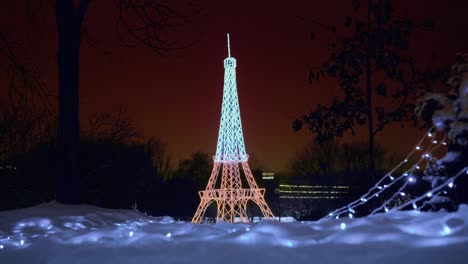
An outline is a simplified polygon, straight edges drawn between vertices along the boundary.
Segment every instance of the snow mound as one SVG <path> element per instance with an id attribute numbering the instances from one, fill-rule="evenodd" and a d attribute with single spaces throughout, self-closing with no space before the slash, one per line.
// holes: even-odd
<path id="1" fill-rule="evenodd" d="M 0 212 L 0 263 L 194 263 L 238 263 L 242 262 L 299 263 L 392 263 L 396 261 L 418 263 L 464 263 L 468 255 L 468 205 L 461 205 L 456 213 L 448 213 L 443 211 L 433 212 L 400 211 L 354 219 L 333 219 L 321 222 L 301 222 L 283 223 L 272 221 L 264 221 L 256 224 L 236 223 L 225 223 L 196 225 L 185 222 L 179 222 L 170 217 L 151 217 L 132 210 L 118 210 L 106 209 L 85 205 L 67 206 L 55 203 L 51 203 L 25 209 Z"/>

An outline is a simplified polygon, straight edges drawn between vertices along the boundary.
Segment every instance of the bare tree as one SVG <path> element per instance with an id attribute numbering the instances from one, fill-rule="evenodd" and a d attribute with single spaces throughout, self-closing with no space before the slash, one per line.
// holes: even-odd
<path id="1" fill-rule="evenodd" d="M 14 54 L 13 49 L 18 45 L 7 38 L 4 34 L 0 32 L 0 86 L 6 87 L 6 89 L 1 89 L 0 96 L 0 159 L 4 160 L 26 152 L 39 143 L 47 141 L 51 139 L 53 134 L 53 125 L 54 115 L 49 104 L 49 96 L 42 82 L 33 69 L 28 68 L 21 64 Z"/>
<path id="2" fill-rule="evenodd" d="M 144 150 L 152 160 L 152 164 L 156 172 L 156 176 L 166 179 L 170 176 L 171 168 L 171 159 L 168 153 L 167 146 L 163 141 L 152 137 L 144 141 L 141 141 L 142 138 L 136 129 L 132 121 L 127 117 L 125 109 L 120 106 L 115 113 L 109 112 L 98 113 L 89 118 L 87 123 L 87 127 L 83 129 L 81 134 L 91 142 L 95 142 L 101 140 L 109 141 L 115 144 L 141 144 L 144 146 Z"/>
<path id="3" fill-rule="evenodd" d="M 293 162 L 292 167 L 292 171 L 295 176 L 305 176 L 309 178 L 314 177 L 323 176 L 330 177 L 334 174 L 336 167 L 336 161 L 338 157 L 339 151 L 339 146 L 336 142 L 332 141 L 328 141 L 321 145 L 311 142 L 304 147 L 296 156 L 296 158 Z"/>
<path id="4" fill-rule="evenodd" d="M 135 141 L 141 138 L 141 137 L 134 125 L 132 121 L 127 115 L 126 111 L 123 107 L 119 107 L 116 111 L 98 113 L 91 116 L 88 120 L 88 124 L 86 128 L 82 129 L 81 133 L 91 141 L 102 139 L 109 140 L 115 143 L 130 143 Z"/>
<path id="5" fill-rule="evenodd" d="M 58 151 L 57 192 L 57 201 L 64 203 L 79 203 L 79 90 L 79 55 L 83 22 L 87 12 L 93 1 L 89 0 L 55 0 L 56 22 L 58 36 L 58 47 L 57 58 L 59 73 L 59 114 L 57 147 Z M 174 44 L 166 40 L 164 33 L 174 28 L 187 23 L 188 19 L 172 8 L 162 4 L 156 0 L 117 0 L 119 16 L 117 26 L 119 35 L 126 46 L 134 46 L 138 44 L 143 44 L 159 54 L 163 54 L 174 48 Z"/>
<path id="6" fill-rule="evenodd" d="M 164 179 L 168 179 L 170 177 L 171 169 L 171 159 L 168 153 L 166 144 L 160 140 L 154 138 L 150 138 L 146 143 L 146 148 L 147 152 L 151 155 L 154 169 L 156 170 L 156 174 Z"/>

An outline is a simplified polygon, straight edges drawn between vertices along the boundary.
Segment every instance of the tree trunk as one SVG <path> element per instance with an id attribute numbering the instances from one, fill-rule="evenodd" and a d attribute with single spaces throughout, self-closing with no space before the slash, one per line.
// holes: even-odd
<path id="1" fill-rule="evenodd" d="M 87 5 L 82 7 L 83 2 L 89 1 L 80 1 L 80 7 L 76 11 L 72 0 L 56 0 L 56 21 L 58 37 L 58 51 L 57 55 L 59 84 L 59 112 L 57 148 L 56 200 L 61 203 L 80 203 L 79 159 L 79 62 L 80 32 L 81 22 Z"/>
<path id="2" fill-rule="evenodd" d="M 371 9 L 372 1 L 368 0 L 368 12 L 367 16 L 368 36 L 367 35 L 368 44 L 366 58 L 366 76 L 367 98 L 367 107 L 368 127 L 369 149 L 369 174 L 371 181 L 375 181 L 375 161 L 374 138 L 374 132 L 372 105 L 372 96 L 371 73 L 371 50 L 372 46 L 371 33 Z"/>

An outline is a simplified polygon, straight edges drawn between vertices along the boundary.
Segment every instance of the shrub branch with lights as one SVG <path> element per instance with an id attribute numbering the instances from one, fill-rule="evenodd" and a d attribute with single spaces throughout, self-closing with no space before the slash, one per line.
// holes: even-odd
<path id="1" fill-rule="evenodd" d="M 330 213 L 320 220 L 345 217 L 352 218 L 356 215 L 371 215 L 412 208 L 417 211 L 440 208 L 442 203 L 446 205 L 451 203 L 450 192 L 454 193 L 457 183 L 468 178 L 468 58 L 468 54 L 459 54 L 455 63 L 452 68 L 448 83 L 451 88 L 450 92 L 446 95 L 434 93 L 430 93 L 423 96 L 418 100 L 417 114 L 424 123 L 432 126 L 403 161 L 402 161 L 382 178 L 366 193 L 356 200 Z M 413 187 L 419 183 L 424 186 L 424 182 L 430 182 L 430 188 L 419 188 Z M 340 228 L 344 229 L 346 225 L 342 223 Z M 368 205 L 371 200 L 374 206 Z M 457 203 L 464 200 L 458 198 Z"/>

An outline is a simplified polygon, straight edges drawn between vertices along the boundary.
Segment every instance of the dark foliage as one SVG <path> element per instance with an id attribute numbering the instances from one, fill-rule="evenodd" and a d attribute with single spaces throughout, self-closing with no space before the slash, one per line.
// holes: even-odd
<path id="1" fill-rule="evenodd" d="M 350 34 L 345 36 L 338 35 L 336 41 L 329 45 L 330 57 L 319 69 L 311 71 L 309 75 L 310 82 L 318 81 L 322 77 L 336 79 L 343 93 L 341 97 L 335 97 L 330 105 L 319 104 L 314 110 L 293 122 L 294 131 L 300 130 L 304 125 L 315 134 L 315 140 L 320 143 L 342 136 L 349 132 L 354 136 L 356 127 L 364 125 L 368 126 L 370 170 L 371 178 L 375 171 L 374 160 L 374 137 L 390 123 L 395 122 L 403 125 L 405 121 L 415 120 L 414 110 L 417 93 L 421 90 L 431 90 L 431 84 L 436 80 L 446 76 L 447 70 L 443 69 L 432 71 L 417 71 L 414 59 L 406 54 L 409 46 L 409 38 L 412 32 L 418 27 L 430 28 L 434 25 L 426 21 L 419 26 L 412 20 L 394 15 L 394 9 L 390 0 L 368 0 L 365 6 L 367 15 L 366 19 L 362 19 L 357 15 L 353 18 L 347 17 L 344 22 L 345 28 L 349 29 Z M 359 11 L 362 7 L 360 0 L 353 0 L 352 4 L 355 11 Z M 335 32 L 334 26 L 331 32 Z"/>
<path id="2" fill-rule="evenodd" d="M 53 200 L 55 198 L 54 169 L 54 149 L 49 145 L 39 145 L 28 152 L 12 157 L 0 164 L 0 210 L 11 209 L 16 209 L 26 207 Z"/>
<path id="3" fill-rule="evenodd" d="M 154 153 L 149 149 L 145 143 L 119 143 L 105 138 L 94 141 L 85 140 L 81 142 L 80 190 L 83 203 L 110 208 L 131 208 L 133 204 L 144 205 L 148 206 L 148 201 L 154 201 L 163 180 L 162 176 L 157 174 L 153 162 Z M 8 168 L 6 164 L 0 171 L 2 182 L 1 187 L 2 201 L 0 205 L 0 209 L 11 209 L 24 207 L 55 200 L 54 157 L 56 155 L 54 147 L 50 145 L 42 145 L 35 148 L 30 152 L 11 158 L 8 162 Z"/>
<path id="4" fill-rule="evenodd" d="M 152 161 L 152 154 L 146 148 L 145 144 L 132 143 L 128 144 L 124 143 L 119 144 L 108 140 L 100 140 L 92 142 L 81 142 L 81 164 L 80 171 L 81 179 L 82 199 L 84 203 L 96 205 L 109 208 L 130 208 L 134 204 L 142 204 L 150 194 L 154 195 L 157 189 L 162 184 L 162 178 L 156 174 Z"/>
<path id="5" fill-rule="evenodd" d="M 196 152 L 188 159 L 180 161 L 177 169 L 172 177 L 164 183 L 164 187 L 159 195 L 160 199 L 159 202 L 162 207 L 161 213 L 165 215 L 178 216 L 185 220 L 189 220 L 195 212 L 200 201 L 198 191 L 205 189 L 213 167 L 212 158 L 207 154 L 199 152 Z M 209 210 L 207 216 L 212 216 Z"/>
<path id="6" fill-rule="evenodd" d="M 450 89 L 448 93 L 426 93 L 418 99 L 417 113 L 422 121 L 426 126 L 433 127 L 438 130 L 445 132 L 448 138 L 448 148 L 447 155 L 440 159 L 434 158 L 426 165 L 424 179 L 430 182 L 433 188 L 441 184 L 449 178 L 455 175 L 461 170 L 468 165 L 468 120 L 467 116 L 468 102 L 468 91 L 466 87 L 468 78 L 468 54 L 457 54 L 455 62 L 451 68 L 450 75 L 448 82 Z M 441 199 L 441 197 L 433 197 L 434 201 L 449 201 L 435 207 L 447 207 L 447 204 L 451 207 L 450 203 L 454 202 L 455 204 L 468 203 L 468 196 L 466 192 L 468 185 L 468 178 L 463 175 L 457 182 L 457 188 L 448 191 L 443 197 L 448 199 Z M 432 204 L 437 204 L 441 202 L 435 202 Z"/>

